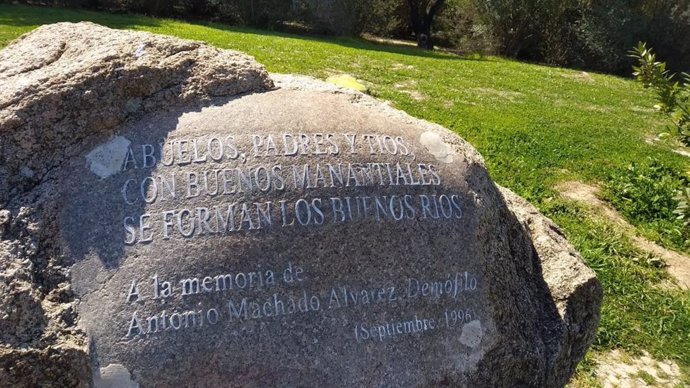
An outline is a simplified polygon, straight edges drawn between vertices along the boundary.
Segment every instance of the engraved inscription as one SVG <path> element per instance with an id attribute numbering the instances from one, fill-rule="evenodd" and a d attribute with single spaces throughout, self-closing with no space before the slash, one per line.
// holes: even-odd
<path id="1" fill-rule="evenodd" d="M 189 136 L 142 144 L 122 142 L 119 156 L 122 161 L 116 194 L 125 210 L 121 222 L 125 245 L 141 245 L 157 241 L 216 238 L 235 233 L 277 230 L 283 228 L 312 228 L 359 223 L 437 223 L 445 225 L 467 221 L 461 192 L 446 192 L 448 185 L 441 172 L 451 149 L 441 149 L 426 141 L 382 134 L 290 132 L 285 133 Z M 177 273 L 153 266 L 127 283 L 124 300 L 126 322 L 120 321 L 120 341 L 136 343 L 142 339 L 158 342 L 178 331 L 198 336 L 205 332 L 234 336 L 236 340 L 262 334 L 269 335 L 282 325 L 292 329 L 295 321 L 322 319 L 354 346 L 371 346 L 410 337 L 453 336 L 470 350 L 479 346 L 486 329 L 485 310 L 479 299 L 484 284 L 472 263 L 461 263 L 462 258 L 442 258 L 457 265 L 429 268 L 429 273 L 408 272 L 405 276 L 391 277 L 392 272 L 377 271 L 374 280 L 357 280 L 351 274 L 340 279 L 311 272 L 306 259 L 278 257 L 262 263 L 248 263 L 255 268 L 202 270 L 188 268 L 195 273 Z M 425 146 L 432 162 L 414 154 Z M 439 258 L 414 258 L 431 262 Z"/>
<path id="2" fill-rule="evenodd" d="M 123 216 L 124 244 L 131 245 L 151 242 L 156 239 L 193 238 L 204 236 L 221 236 L 236 232 L 291 227 L 316 227 L 324 225 L 371 221 L 380 222 L 403 222 L 413 220 L 457 220 L 463 218 L 463 204 L 457 193 L 440 193 L 435 189 L 428 194 L 406 192 L 406 188 L 437 188 L 442 185 L 442 178 L 434 164 L 417 161 L 409 143 L 403 137 L 376 134 L 300 133 L 286 133 L 246 136 L 215 136 L 167 140 L 154 144 L 129 145 L 122 166 L 122 173 L 151 168 L 151 175 L 141 178 L 132 177 L 124 180 L 120 190 L 122 201 L 129 206 L 156 204 L 159 210 Z M 319 159 L 358 153 L 372 160 L 363 163 L 327 162 Z M 369 187 L 390 192 L 379 194 L 365 195 L 355 189 Z M 280 199 L 280 194 L 297 193 L 298 199 Z M 194 170 L 179 168 L 195 164 Z M 257 200 L 271 194 L 271 200 Z M 329 188 L 334 195 L 323 195 Z M 203 199 L 203 207 L 196 204 Z M 384 159 L 395 156 L 395 161 Z"/>
<path id="3" fill-rule="evenodd" d="M 481 325 L 474 296 L 481 284 L 476 276 L 466 271 L 450 273 L 435 280 L 408 278 L 403 281 L 366 287 L 339 284 L 313 289 L 308 285 L 318 279 L 308 274 L 302 266 L 289 262 L 283 269 L 275 270 L 270 269 L 163 280 L 156 274 L 150 277 L 151 291 L 147 297 L 141 294 L 138 281 L 134 280 L 129 289 L 126 303 L 136 308 L 149 301 L 165 300 L 167 308 L 155 314 L 144 316 L 137 310 L 133 310 L 124 338 L 151 337 L 174 331 L 190 329 L 202 329 L 220 324 L 230 328 L 249 322 L 262 322 L 286 316 L 308 314 L 322 314 L 328 311 L 347 310 L 365 310 L 374 305 L 385 305 L 397 312 L 406 300 L 412 308 L 412 314 L 400 320 L 356 323 L 351 331 L 352 339 L 358 342 L 376 341 L 381 342 L 401 336 L 416 335 L 443 330 L 458 330 L 472 334 L 467 341 L 475 347 L 481 332 Z M 224 302 L 216 306 L 199 309 L 183 310 L 172 307 L 175 300 L 199 302 L 211 294 L 222 294 Z M 427 299 L 441 300 L 448 306 L 440 316 L 423 316 L 414 312 L 415 305 Z"/>

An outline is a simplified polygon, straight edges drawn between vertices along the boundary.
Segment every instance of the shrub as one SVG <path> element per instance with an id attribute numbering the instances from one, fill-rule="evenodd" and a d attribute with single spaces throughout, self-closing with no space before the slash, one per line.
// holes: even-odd
<path id="1" fill-rule="evenodd" d="M 637 60 L 637 66 L 633 66 L 633 76 L 647 88 L 653 88 L 656 92 L 660 110 L 670 115 L 676 127 L 680 140 L 688 146 L 690 143 L 690 85 L 690 75 L 683 74 L 684 82 L 682 86 L 676 79 L 676 75 L 669 72 L 666 68 L 666 64 L 656 60 L 656 56 L 651 48 L 647 48 L 645 43 L 640 42 L 630 53 L 631 57 Z M 672 212 L 681 224 L 681 230 L 679 234 L 682 240 L 682 245 L 687 245 L 690 222 L 690 182 L 686 179 L 675 179 L 678 183 L 673 200 L 677 204 Z M 665 202 L 669 202 L 668 197 L 669 191 L 674 189 L 671 184 L 665 190 L 661 190 L 664 194 Z M 664 187 L 664 180 L 659 180 L 656 187 Z M 652 171 L 657 175 L 659 168 L 653 166 Z M 639 175 L 637 180 L 644 180 L 645 175 Z M 668 209 L 665 205 L 663 213 L 667 213 Z"/>
<path id="2" fill-rule="evenodd" d="M 679 97 L 683 89 L 679 82 L 675 81 L 675 74 L 671 74 L 666 68 L 666 63 L 657 61 L 656 55 L 651 48 L 647 48 L 646 43 L 640 42 L 631 50 L 629 56 L 633 58 L 637 61 L 637 66 L 633 66 L 633 75 L 636 81 L 641 82 L 645 88 L 653 88 L 657 94 L 661 110 L 667 113 L 671 112 L 678 107 Z"/>
<path id="3" fill-rule="evenodd" d="M 646 163 L 632 163 L 626 168 L 618 170 L 611 174 L 605 188 L 605 194 L 612 204 L 628 218 L 635 225 L 646 225 L 657 231 L 662 239 L 682 248 L 687 247 L 690 239 L 690 231 L 678 217 L 677 210 L 679 206 L 678 194 L 681 190 L 685 191 L 690 181 L 685 175 L 678 173 L 675 169 L 665 165 L 655 159 L 650 158 Z"/>
<path id="4" fill-rule="evenodd" d="M 629 67 L 629 60 L 626 56 L 626 48 L 632 46 L 639 38 L 643 32 L 644 26 L 643 18 L 630 0 L 594 0 L 586 7 L 580 7 L 575 11 L 577 15 L 573 22 L 574 28 L 569 36 L 569 41 L 564 43 L 569 49 L 566 65 L 577 67 L 584 67 L 594 70 L 612 73 L 625 74 Z"/>
<path id="5" fill-rule="evenodd" d="M 443 11 L 435 18 L 433 27 L 434 35 L 434 40 L 443 46 L 453 48 L 463 53 L 492 54 L 498 52 L 498 45 L 492 32 L 489 26 L 481 21 L 481 11 L 473 1 L 469 0 L 448 0 Z"/>
<path id="6" fill-rule="evenodd" d="M 677 202 L 674 198 L 676 194 L 687 183 L 687 178 L 655 159 L 650 158 L 648 163 L 641 164 L 637 163 L 630 164 L 626 169 L 613 173 L 607 185 L 609 196 L 615 206 L 631 219 L 646 222 L 662 219 L 670 220 L 676 218 L 673 213 L 677 206 Z"/>
<path id="7" fill-rule="evenodd" d="M 666 64 L 656 60 L 656 55 L 651 48 L 647 48 L 646 43 L 641 42 L 629 52 L 631 57 L 637 60 L 637 66 L 633 66 L 633 75 L 637 81 L 642 83 L 645 88 L 653 88 L 657 95 L 659 109 L 668 114 L 674 123 L 677 134 L 684 144 L 690 145 L 690 75 L 683 73 L 683 84 L 677 81 L 678 76 L 669 72 L 666 68 Z"/>
<path id="8" fill-rule="evenodd" d="M 539 37 L 535 32 L 540 22 L 539 18 L 547 13 L 540 10 L 539 0 L 475 0 L 475 5 L 479 10 L 480 22 L 488 26 L 498 45 L 498 52 L 503 55 L 514 57 L 521 57 L 531 59 L 537 52 Z"/>
<path id="9" fill-rule="evenodd" d="M 480 12 L 473 24 L 487 25 L 499 46 L 499 53 L 509 56 L 546 62 L 554 65 L 575 67 L 620 74 L 626 74 L 629 67 L 629 60 L 626 56 L 626 48 L 641 40 L 653 43 L 664 57 L 668 58 L 670 68 L 678 70 L 688 70 L 690 61 L 690 42 L 687 38 L 690 34 L 690 0 L 593 0 L 589 1 L 567 0 L 472 0 Z"/>
<path id="10" fill-rule="evenodd" d="M 397 0 L 357 0 L 357 32 L 362 32 L 384 37 L 401 38 L 409 38 L 412 32 L 410 26 L 410 13 L 407 1 Z"/>

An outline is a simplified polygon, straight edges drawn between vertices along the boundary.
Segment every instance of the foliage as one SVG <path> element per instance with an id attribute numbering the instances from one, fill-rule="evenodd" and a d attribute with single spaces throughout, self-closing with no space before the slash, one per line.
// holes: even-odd
<path id="1" fill-rule="evenodd" d="M 632 219 L 640 221 L 653 221 L 657 219 L 671 219 L 676 205 L 674 194 L 688 180 L 683 176 L 678 174 L 675 170 L 664 165 L 655 159 L 650 158 L 647 163 L 641 164 L 633 162 L 627 168 L 616 171 L 611 175 L 607 185 L 613 203 L 626 215 Z"/>
<path id="2" fill-rule="evenodd" d="M 539 43 L 543 36 L 539 31 L 549 25 L 549 20 L 559 18 L 556 12 L 560 7 L 561 2 L 557 0 L 478 0 L 474 3 L 480 11 L 481 22 L 489 27 L 498 43 L 499 53 L 508 56 L 529 59 L 538 59 L 539 49 Z"/>
<path id="3" fill-rule="evenodd" d="M 489 26 L 482 22 L 480 15 L 481 11 L 476 5 L 474 1 L 468 0 L 448 0 L 442 13 L 435 18 L 433 28 L 435 41 L 442 46 L 452 48 L 459 52 L 463 53 L 494 54 L 498 51 L 498 47 Z"/>
<path id="4" fill-rule="evenodd" d="M 583 68 L 625 75 L 629 66 L 625 49 L 641 39 L 652 42 L 663 48 L 662 53 L 672 61 L 673 69 L 687 69 L 690 62 L 690 42 L 686 39 L 690 32 L 690 0 L 594 0 L 590 1 L 568 0 L 474 0 L 481 11 L 481 22 L 490 27 L 496 40 L 501 54 L 530 60 L 541 61 L 556 65 Z"/>
<path id="5" fill-rule="evenodd" d="M 670 73 L 666 68 L 666 63 L 657 61 L 656 55 L 651 48 L 647 48 L 645 43 L 639 41 L 638 45 L 631 50 L 629 56 L 637 61 L 637 65 L 633 67 L 633 76 L 637 81 L 642 83 L 645 88 L 653 88 L 657 94 L 657 97 L 662 111 L 668 113 L 673 111 L 678 108 L 679 96 L 683 89 L 678 81 L 674 81 L 676 75 Z"/>
<path id="6" fill-rule="evenodd" d="M 690 146 L 690 105 L 687 101 L 678 106 L 675 112 L 671 116 L 676 126 L 676 129 L 681 141 L 687 146 Z M 684 88 L 687 90 L 687 86 Z"/>
<path id="7" fill-rule="evenodd" d="M 647 88 L 652 88 L 656 91 L 659 109 L 669 115 L 675 125 L 676 132 L 683 143 L 690 146 L 690 75 L 683 73 L 683 84 L 676 80 L 678 76 L 666 70 L 666 63 L 657 61 L 656 55 L 651 48 L 647 48 L 646 43 L 639 42 L 637 46 L 630 51 L 630 57 L 637 59 L 637 65 L 633 67 L 633 76 Z"/>
<path id="8" fill-rule="evenodd" d="M 690 187 L 685 187 L 685 189 L 679 191 L 674 199 L 678 202 L 678 205 L 674 212 L 677 216 L 677 219 L 683 222 L 686 227 L 690 227 Z"/>
<path id="9" fill-rule="evenodd" d="M 636 225 L 650 225 L 657 230 L 661 240 L 668 241 L 671 245 L 684 249 L 690 247 L 690 231 L 677 216 L 675 212 L 678 207 L 677 193 L 689 187 L 690 181 L 686 176 L 678 173 L 675 169 L 665 165 L 656 159 L 651 158 L 645 163 L 632 163 L 625 169 L 614 170 L 607 181 L 605 194 L 615 207 Z"/>
<path id="10" fill-rule="evenodd" d="M 626 56 L 626 48 L 631 46 L 637 41 L 639 36 L 647 34 L 644 12 L 638 6 L 639 2 L 651 0 L 594 0 L 590 2 L 574 3 L 578 6 L 569 9 L 568 20 L 557 24 L 571 27 L 566 27 L 566 32 L 553 38 L 557 41 L 560 47 L 564 47 L 565 55 L 561 63 L 565 65 L 618 74 L 626 74 L 629 67 L 629 60 Z"/>
<path id="11" fill-rule="evenodd" d="M 357 14 L 358 19 L 357 23 L 358 31 L 383 37 L 400 38 L 409 38 L 412 32 L 410 27 L 409 16 L 410 12 L 406 1 L 376 0 L 371 0 L 367 1 L 359 1 L 359 3 L 367 3 L 359 6 Z"/>
<path id="12" fill-rule="evenodd" d="M 681 141 L 690 146 L 690 78 L 689 74 L 683 74 L 684 81 L 683 85 L 676 81 L 677 76 L 668 71 L 664 62 L 657 61 L 656 54 L 644 42 L 639 42 L 637 46 L 630 51 L 630 56 L 637 61 L 637 65 L 633 66 L 633 75 L 636 81 L 641 82 L 645 88 L 651 88 L 655 90 L 659 109 L 669 115 L 675 125 L 676 131 Z M 662 209 L 651 207 L 650 212 L 658 211 L 661 219 L 660 223 L 670 223 L 669 219 L 672 215 L 676 215 L 674 224 L 679 226 L 666 228 L 664 234 L 672 233 L 672 239 L 676 246 L 687 247 L 690 243 L 690 208 L 688 200 L 690 193 L 690 181 L 678 178 L 676 189 L 671 185 L 661 190 L 665 202 L 675 202 L 675 209 L 669 214 L 666 205 Z M 650 185 L 643 173 L 637 176 L 639 186 L 634 190 L 641 193 L 648 189 Z M 664 177 L 654 177 L 661 169 L 652 166 L 651 179 L 663 178 L 656 182 L 654 189 L 658 189 L 664 186 Z M 651 219 L 647 219 L 642 222 L 658 222 Z M 671 191 L 676 195 L 670 198 Z M 628 215 L 634 217 L 629 211 Z"/>

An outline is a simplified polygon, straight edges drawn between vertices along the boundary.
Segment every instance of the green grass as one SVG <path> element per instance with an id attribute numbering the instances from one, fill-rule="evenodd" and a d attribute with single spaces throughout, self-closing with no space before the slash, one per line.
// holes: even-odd
<path id="1" fill-rule="evenodd" d="M 659 359 L 676 359 L 681 365 L 690 366 L 690 293 L 664 286 L 670 281 L 669 275 L 648 254 L 638 251 L 619 229 L 593 216 L 583 208 L 557 199 L 544 204 L 544 209 L 567 233 L 570 240 L 576 247 L 603 284 L 604 296 L 601 322 L 594 346 L 595 350 L 601 351 L 618 348 L 624 349 L 634 355 L 645 349 Z"/>
<path id="2" fill-rule="evenodd" d="M 656 379 L 652 375 L 645 371 L 640 370 L 637 375 L 637 377 L 644 381 L 647 385 L 651 386 L 655 386 L 657 383 Z"/>
<path id="3" fill-rule="evenodd" d="M 348 73 L 366 82 L 371 94 L 386 100 L 413 115 L 448 127 L 473 144 L 484 156 L 491 174 L 497 182 L 527 198 L 558 223 L 602 281 L 605 295 L 600 328 L 594 347 L 596 352 L 621 347 L 632 353 L 646 350 L 656 357 L 676 359 L 684 370 L 690 369 L 690 293 L 662 287 L 668 275 L 646 256 L 634 249 L 626 237 L 605 222 L 572 203 L 560 201 L 552 187 L 559 182 L 574 179 L 599 185 L 632 162 L 644 161 L 651 157 L 680 172 L 687 172 L 690 162 L 671 151 L 672 142 L 645 142 L 666 129 L 668 119 L 652 110 L 655 100 L 651 92 L 628 80 L 617 77 L 522 63 L 494 57 L 460 57 L 445 53 L 420 51 L 414 48 L 376 44 L 353 38 L 326 38 L 304 37 L 216 24 L 195 24 L 136 16 L 0 5 L 0 47 L 39 25 L 53 22 L 86 20 L 116 28 L 128 28 L 206 41 L 218 47 L 240 50 L 252 55 L 272 72 L 307 74 L 321 78 L 340 73 Z"/>
<path id="4" fill-rule="evenodd" d="M 653 159 L 632 163 L 626 169 L 621 169 L 613 174 L 605 184 L 603 194 L 617 209 L 636 225 L 643 235 L 679 250 L 687 250 L 690 246 L 690 229 L 677 216 L 674 212 L 678 206 L 676 196 L 678 192 L 690 186 L 690 179 L 686 174 L 664 165 Z"/>

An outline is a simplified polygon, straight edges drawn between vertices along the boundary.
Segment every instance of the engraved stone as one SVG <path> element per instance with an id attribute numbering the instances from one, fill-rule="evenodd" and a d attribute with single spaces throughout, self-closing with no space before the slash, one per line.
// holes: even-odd
<path id="1" fill-rule="evenodd" d="M 64 149 L 42 143 L 29 148 L 54 150 L 55 158 L 33 154 L 6 163 L 6 181 L 24 182 L 15 191 L 4 189 L 2 206 L 18 219 L 26 202 L 40 214 L 36 218 L 54 229 L 48 243 L 69 277 L 61 286 L 74 319 L 59 323 L 90 344 L 87 363 L 95 386 L 403 386 L 563 386 L 594 337 L 602 294 L 598 280 L 554 226 L 526 202 L 493 184 L 480 155 L 468 143 L 442 127 L 413 118 L 370 97 L 304 77 L 272 74 L 271 79 L 254 62 L 242 62 L 259 81 L 239 95 L 232 85 L 243 77 L 215 78 L 206 85 L 228 93 L 210 93 L 163 107 L 125 89 L 117 98 L 114 126 L 96 131 L 70 124 L 81 131 Z M 157 59 L 157 45 L 141 43 L 153 36 L 129 32 L 137 37 L 121 49 L 125 63 Z M 47 175 L 32 186 L 19 168 L 28 164 Z M 14 124 L 11 147 L 21 148 L 25 126 Z M 86 33 L 121 34 L 91 25 L 76 25 Z M 165 37 L 180 46 L 200 45 Z M 198 75 L 212 65 L 200 60 Z M 11 231 L 4 245 L 21 235 Z M 0 376 L 17 380 L 21 378 L 1 371 Z M 58 163 L 46 171 L 35 166 Z M 24 39 L 39 39 L 41 31 Z M 185 86 L 185 74 L 175 77 Z M 50 299 L 35 292 L 35 300 Z"/>

